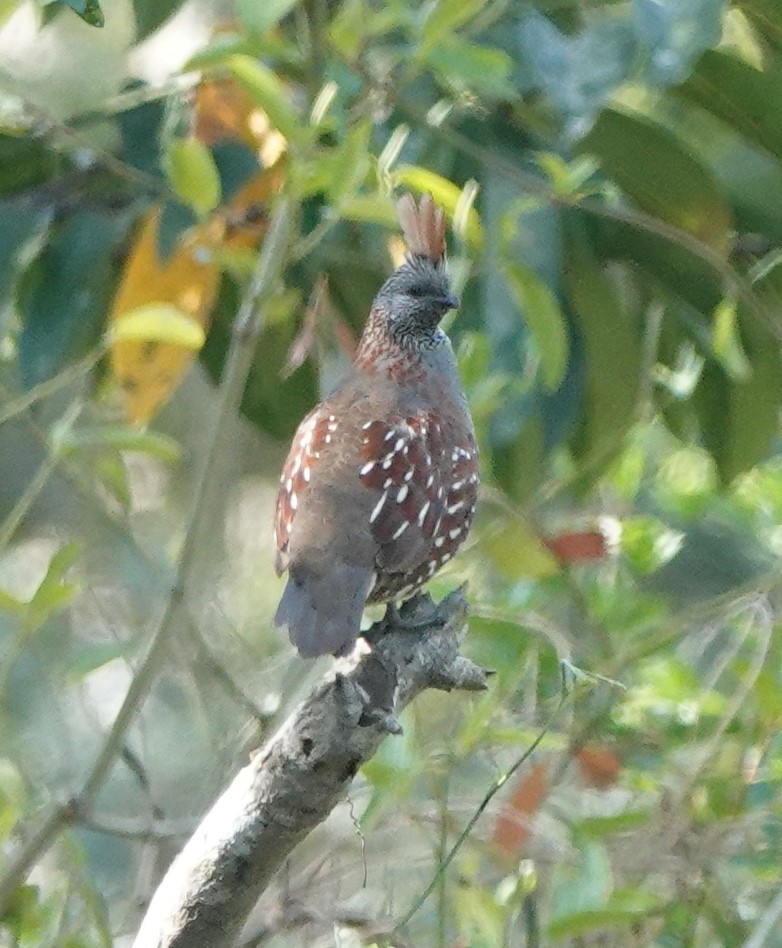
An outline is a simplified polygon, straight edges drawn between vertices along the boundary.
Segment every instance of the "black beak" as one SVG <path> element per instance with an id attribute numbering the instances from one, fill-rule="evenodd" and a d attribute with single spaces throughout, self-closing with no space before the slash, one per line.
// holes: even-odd
<path id="1" fill-rule="evenodd" d="M 458 309 L 460 305 L 460 298 L 453 293 L 448 293 L 442 300 L 443 304 L 447 310 Z"/>

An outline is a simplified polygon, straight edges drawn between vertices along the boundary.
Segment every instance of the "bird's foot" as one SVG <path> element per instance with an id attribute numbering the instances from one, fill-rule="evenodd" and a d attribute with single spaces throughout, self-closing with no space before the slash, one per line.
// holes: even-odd
<path id="1" fill-rule="evenodd" d="M 393 601 L 388 603 L 383 621 L 387 631 L 403 631 L 407 632 L 418 631 L 443 623 L 438 607 L 427 593 L 418 593 L 400 605 Z"/>

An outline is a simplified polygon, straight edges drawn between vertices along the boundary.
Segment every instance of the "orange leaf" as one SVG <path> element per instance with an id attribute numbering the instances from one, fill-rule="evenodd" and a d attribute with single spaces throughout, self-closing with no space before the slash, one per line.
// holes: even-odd
<path id="1" fill-rule="evenodd" d="M 239 141 L 254 149 L 258 147 L 257 135 L 251 130 L 252 114 L 256 108 L 246 91 L 235 80 L 219 80 L 200 83 L 196 91 L 195 98 L 195 134 L 201 141 L 210 146 L 223 141 Z"/>
<path id="2" fill-rule="evenodd" d="M 283 161 L 278 161 L 273 167 L 261 170 L 246 182 L 233 196 L 224 209 L 221 218 L 223 223 L 222 244 L 230 250 L 253 249 L 258 246 L 266 230 L 267 220 L 266 210 L 270 196 L 279 190 L 283 183 L 285 167 Z"/>
<path id="3" fill-rule="evenodd" d="M 497 817 L 493 834 L 493 841 L 502 854 L 518 859 L 530 834 L 531 819 L 540 807 L 547 794 L 549 786 L 549 778 L 546 763 L 539 762 L 533 765 L 528 773 L 522 775 L 511 798 L 504 806 Z"/>
<path id="4" fill-rule="evenodd" d="M 254 103 L 244 86 L 232 79 L 206 81 L 196 89 L 195 114 L 195 134 L 201 141 L 210 146 L 225 141 L 238 141 L 256 151 L 263 165 L 268 167 L 276 163 L 287 145 L 284 137 L 272 127 L 265 112 Z"/>
<path id="5" fill-rule="evenodd" d="M 180 241 L 172 254 L 162 264 L 158 257 L 157 238 L 160 212 L 154 208 L 146 217 L 126 262 L 109 317 L 110 324 L 127 313 L 147 304 L 168 303 L 206 329 L 209 323 L 219 284 L 220 274 L 209 245 L 199 231 Z M 142 425 L 147 423 L 171 395 L 194 358 L 193 348 L 149 339 L 118 339 L 111 347 L 112 370 L 122 390 L 125 413 L 132 423 Z"/>
<path id="6" fill-rule="evenodd" d="M 598 560 L 605 558 L 610 553 L 605 535 L 598 531 L 586 531 L 584 532 L 570 533 L 544 538 L 544 543 L 561 562 L 566 564 L 571 563 Z"/>
<path id="7" fill-rule="evenodd" d="M 583 776 L 588 785 L 597 789 L 605 790 L 614 785 L 617 781 L 621 767 L 617 756 L 604 745 L 586 745 L 574 756 L 579 764 Z"/>

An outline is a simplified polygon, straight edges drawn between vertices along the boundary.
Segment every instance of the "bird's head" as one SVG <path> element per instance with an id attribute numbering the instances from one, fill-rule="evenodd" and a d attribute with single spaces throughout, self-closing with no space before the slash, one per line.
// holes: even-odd
<path id="1" fill-rule="evenodd" d="M 447 311 L 458 307 L 459 301 L 451 289 L 446 266 L 445 223 L 442 209 L 435 205 L 430 194 L 425 194 L 417 205 L 411 194 L 405 194 L 398 203 L 398 215 L 408 249 L 404 263 L 392 274 L 378 293 L 375 303 L 377 310 L 382 313 L 393 336 L 404 345 L 418 347 L 432 345 L 437 339 L 437 326 Z"/>
<path id="2" fill-rule="evenodd" d="M 375 306 L 382 313 L 393 336 L 404 345 L 417 347 L 431 345 L 440 321 L 446 312 L 459 306 L 459 300 L 452 291 L 444 262 L 435 264 L 429 258 L 418 255 L 409 255 L 405 262 L 390 276 L 377 295 Z"/>

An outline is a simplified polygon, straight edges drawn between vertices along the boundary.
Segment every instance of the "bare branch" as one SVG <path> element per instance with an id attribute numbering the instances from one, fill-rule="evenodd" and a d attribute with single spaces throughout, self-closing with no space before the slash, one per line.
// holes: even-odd
<path id="1" fill-rule="evenodd" d="M 465 624 L 466 602 L 458 590 L 436 607 L 428 597 L 419 597 L 405 607 L 403 618 L 414 630 L 378 623 L 367 634 L 373 649 L 350 664 L 340 662 L 224 791 L 171 866 L 153 898 L 133 948 L 224 948 L 234 944 L 251 909 L 282 863 L 301 840 L 343 799 L 358 768 L 372 757 L 385 735 L 401 731 L 396 714 L 426 688 L 484 690 L 489 673 L 460 654 L 459 645 Z"/>

